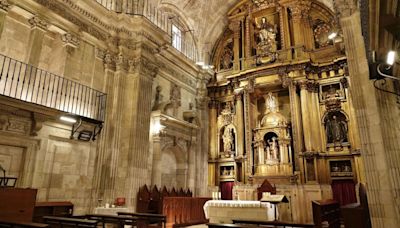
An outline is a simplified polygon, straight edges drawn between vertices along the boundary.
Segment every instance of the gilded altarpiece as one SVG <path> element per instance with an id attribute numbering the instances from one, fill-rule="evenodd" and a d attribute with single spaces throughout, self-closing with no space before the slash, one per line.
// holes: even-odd
<path id="1" fill-rule="evenodd" d="M 212 60 L 216 68 L 215 76 L 208 85 L 210 99 L 209 112 L 210 122 L 209 185 L 221 187 L 222 182 L 231 181 L 241 191 L 252 191 L 266 179 L 277 186 L 277 192 L 289 196 L 290 206 L 282 210 L 282 215 L 285 219 L 302 222 L 312 221 L 311 200 L 331 198 L 337 193 L 334 186 L 343 182 L 355 185 L 363 181 L 359 138 L 351 98 L 348 89 L 352 85 L 347 70 L 347 62 L 340 29 L 336 22 L 334 13 L 326 6 L 318 1 L 271 0 L 259 1 L 243 0 L 228 12 L 228 27 L 214 49 Z M 307 206 L 308 210 L 301 210 L 301 199 L 310 202 Z M 237 195 L 234 188 L 233 198 Z M 252 196 L 257 194 L 248 193 Z"/>

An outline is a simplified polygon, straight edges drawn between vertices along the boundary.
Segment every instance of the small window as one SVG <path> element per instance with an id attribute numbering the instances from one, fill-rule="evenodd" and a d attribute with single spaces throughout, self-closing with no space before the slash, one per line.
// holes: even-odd
<path id="1" fill-rule="evenodd" d="M 178 50 L 178 51 L 182 51 L 182 32 L 177 26 L 173 25 L 172 26 L 172 46 Z"/>

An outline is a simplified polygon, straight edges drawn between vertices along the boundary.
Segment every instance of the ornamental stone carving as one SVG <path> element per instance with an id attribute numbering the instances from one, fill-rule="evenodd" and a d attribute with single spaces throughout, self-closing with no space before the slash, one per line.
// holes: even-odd
<path id="1" fill-rule="evenodd" d="M 0 10 L 7 11 L 9 10 L 10 4 L 6 1 L 8 0 L 0 0 Z"/>
<path id="2" fill-rule="evenodd" d="M 80 43 L 80 40 L 78 36 L 70 33 L 66 33 L 61 36 L 61 40 L 63 41 L 64 45 L 74 47 L 72 48 L 76 48 L 79 47 Z"/>
<path id="3" fill-rule="evenodd" d="M 258 7 L 271 4 L 275 3 L 275 0 L 252 0 L 254 4 Z"/>
<path id="4" fill-rule="evenodd" d="M 347 17 L 353 14 L 357 9 L 357 1 L 355 0 L 333 0 L 333 5 L 336 12 L 336 14 L 339 18 L 346 17 Z"/>
<path id="5" fill-rule="evenodd" d="M 307 0 L 300 0 L 298 1 L 294 1 L 291 5 L 290 3 L 289 8 L 292 14 L 293 19 L 296 20 L 302 19 L 307 17 L 309 15 L 309 11 L 311 8 L 311 1 Z"/>
<path id="6" fill-rule="evenodd" d="M 37 28 L 44 30 L 47 30 L 48 26 L 48 23 L 37 16 L 33 16 L 35 17 L 30 18 L 28 21 L 31 26 L 32 29 Z"/>

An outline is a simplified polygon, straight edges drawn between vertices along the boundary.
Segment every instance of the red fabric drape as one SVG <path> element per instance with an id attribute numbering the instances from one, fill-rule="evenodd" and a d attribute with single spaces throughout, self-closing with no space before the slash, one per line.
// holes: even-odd
<path id="1" fill-rule="evenodd" d="M 232 191 L 234 184 L 234 182 L 222 182 L 220 183 L 221 195 L 221 199 L 224 200 L 232 200 Z"/>
<path id="2" fill-rule="evenodd" d="M 357 202 L 355 189 L 355 185 L 354 181 L 350 180 L 334 180 L 336 181 L 332 181 L 332 184 L 333 198 L 340 203 L 341 206 Z"/>

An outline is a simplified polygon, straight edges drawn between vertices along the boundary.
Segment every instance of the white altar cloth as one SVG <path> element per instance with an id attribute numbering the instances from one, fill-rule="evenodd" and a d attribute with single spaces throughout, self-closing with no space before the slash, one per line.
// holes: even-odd
<path id="1" fill-rule="evenodd" d="M 94 214 L 111 215 L 117 215 L 117 212 L 132 212 L 129 208 L 123 207 L 107 208 L 103 207 L 96 207 L 94 210 Z"/>
<path id="2" fill-rule="evenodd" d="M 210 223 L 232 223 L 232 219 L 258 220 L 270 221 L 274 220 L 274 205 L 267 202 L 253 201 L 244 201 L 222 200 L 211 200 L 206 202 L 203 208 L 205 213 L 206 218 L 210 220 Z"/>

